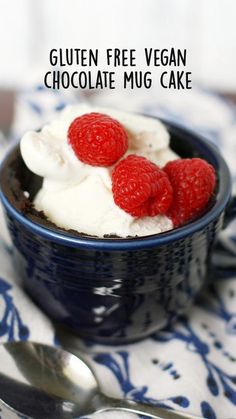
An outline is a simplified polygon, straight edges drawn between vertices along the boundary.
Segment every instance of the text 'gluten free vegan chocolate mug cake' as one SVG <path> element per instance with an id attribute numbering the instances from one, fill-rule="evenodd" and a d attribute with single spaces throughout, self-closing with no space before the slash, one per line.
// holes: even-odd
<path id="1" fill-rule="evenodd" d="M 15 147 L 5 159 L 0 172 L 1 193 L 14 245 L 14 257 L 28 291 L 37 302 L 52 318 L 85 337 L 110 343 L 118 343 L 142 338 L 163 327 L 187 309 L 204 283 L 215 239 L 222 225 L 223 214 L 230 197 L 230 178 L 227 166 L 215 147 L 196 135 L 180 127 L 152 118 L 105 109 L 92 109 L 85 106 L 67 107 L 56 120 L 47 125 L 39 132 L 29 132 L 24 135 L 19 146 Z"/>

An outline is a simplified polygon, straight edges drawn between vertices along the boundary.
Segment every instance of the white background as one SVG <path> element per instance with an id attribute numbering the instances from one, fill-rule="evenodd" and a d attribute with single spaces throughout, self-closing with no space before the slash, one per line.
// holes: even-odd
<path id="1" fill-rule="evenodd" d="M 100 0 L 0 0 L 0 87 L 21 86 L 36 80 L 41 81 L 42 77 L 48 66 L 48 56 L 50 48 L 100 48 L 119 47 L 140 49 L 144 47 L 162 48 L 175 47 L 188 49 L 188 68 L 194 75 L 194 81 L 219 90 L 236 90 L 236 32 L 235 28 L 236 14 L 236 0 Z"/>

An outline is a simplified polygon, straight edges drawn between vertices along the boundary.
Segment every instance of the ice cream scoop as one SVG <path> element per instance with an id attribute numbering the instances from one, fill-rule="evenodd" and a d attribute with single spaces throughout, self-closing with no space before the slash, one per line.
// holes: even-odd
<path id="1" fill-rule="evenodd" d="M 84 105 L 67 107 L 58 119 L 45 126 L 40 132 L 29 132 L 24 135 L 21 141 L 21 154 L 27 166 L 31 171 L 44 178 L 42 186 L 35 198 L 34 203 L 37 210 L 43 211 L 46 216 L 58 226 L 68 230 L 72 230 L 94 236 L 115 235 L 120 237 L 135 236 L 144 236 L 163 232 L 173 228 L 173 222 L 165 215 L 138 218 L 126 213 L 115 204 L 112 193 L 111 182 L 111 173 L 112 167 L 98 167 L 83 163 L 75 154 L 67 139 L 68 128 L 75 117 L 92 111 L 105 113 L 116 119 L 122 124 L 128 135 L 129 148 L 126 154 L 137 154 L 145 157 L 161 167 L 167 162 L 178 157 L 169 147 L 169 134 L 163 123 L 156 119 L 107 109 L 88 107 Z"/>

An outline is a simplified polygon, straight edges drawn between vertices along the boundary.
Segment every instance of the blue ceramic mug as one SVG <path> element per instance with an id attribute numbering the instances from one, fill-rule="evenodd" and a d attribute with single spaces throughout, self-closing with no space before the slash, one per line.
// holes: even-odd
<path id="1" fill-rule="evenodd" d="M 1 165 L 0 174 L 1 197 L 5 210 L 8 227 L 12 238 L 16 268 L 20 274 L 25 288 L 34 300 L 52 319 L 83 337 L 106 343 L 123 343 L 143 338 L 164 327 L 178 316 L 187 310 L 206 281 L 207 275 L 216 238 L 223 225 L 223 220 L 231 195 L 231 182 L 228 167 L 216 148 L 196 134 L 169 122 L 164 121 L 171 136 L 171 147 L 182 157 L 202 157 L 211 163 L 216 169 L 218 176 L 217 192 L 214 201 L 205 213 L 198 219 L 180 228 L 157 235 L 130 239 L 102 239 L 90 237 L 80 237 L 53 226 L 49 228 L 33 218 L 26 215 L 17 208 L 17 194 L 14 190 L 14 182 L 20 182 L 22 191 L 31 189 L 32 196 L 39 187 L 41 180 L 27 169 L 22 160 L 18 145 L 11 151 Z"/>

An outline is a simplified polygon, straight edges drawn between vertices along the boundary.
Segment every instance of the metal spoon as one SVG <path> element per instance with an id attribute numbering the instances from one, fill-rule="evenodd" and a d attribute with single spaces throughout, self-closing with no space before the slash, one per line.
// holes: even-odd
<path id="1" fill-rule="evenodd" d="M 61 349 L 37 343 L 27 342 L 16 342 L 0 345 L 0 397 L 4 404 L 21 413 L 35 419 L 66 419 L 77 418 L 83 415 L 115 409 L 141 414 L 154 418 L 177 419 L 189 418 L 191 417 L 166 409 L 135 402 L 130 400 L 120 400 L 108 397 L 100 391 L 98 382 L 90 367 L 82 360 L 76 356 Z"/>

